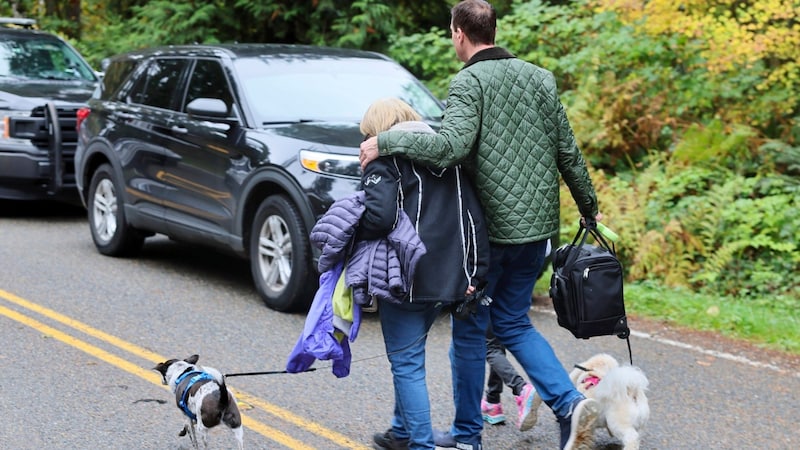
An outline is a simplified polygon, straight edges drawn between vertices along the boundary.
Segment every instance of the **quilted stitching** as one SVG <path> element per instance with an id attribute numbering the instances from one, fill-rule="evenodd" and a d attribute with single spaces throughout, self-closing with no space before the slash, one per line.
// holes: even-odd
<path id="1" fill-rule="evenodd" d="M 465 166 L 474 177 L 487 217 L 490 241 L 513 244 L 542 240 L 556 234 L 559 226 L 559 172 L 569 187 L 582 215 L 593 216 L 597 213 L 596 197 L 582 156 L 577 146 L 563 107 L 558 97 L 555 79 L 549 71 L 516 59 L 497 59 L 477 62 L 459 72 L 452 82 L 442 132 L 438 135 L 413 135 L 389 132 L 379 138 L 380 147 L 438 166 L 452 165 L 474 154 L 474 160 L 467 159 Z M 482 124 L 494 124 L 490 127 L 479 128 Z"/>

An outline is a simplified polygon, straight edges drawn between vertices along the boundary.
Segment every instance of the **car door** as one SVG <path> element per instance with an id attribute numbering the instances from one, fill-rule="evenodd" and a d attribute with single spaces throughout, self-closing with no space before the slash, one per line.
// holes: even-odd
<path id="1" fill-rule="evenodd" d="M 169 200 L 170 206 L 167 210 L 167 222 L 171 235 L 189 240 L 202 238 L 205 243 L 211 237 L 218 245 L 227 246 L 234 219 L 236 206 L 234 194 L 239 189 L 244 178 L 250 170 L 249 160 L 244 156 L 245 134 L 238 106 L 228 77 L 220 61 L 214 58 L 198 58 L 194 63 L 186 85 L 185 93 L 173 131 L 173 140 L 166 156 L 165 173 L 166 180 L 169 184 Z M 197 117 L 189 114 L 187 106 L 197 99 L 214 99 L 223 102 L 228 113 L 221 117 Z"/>
<path id="2" fill-rule="evenodd" d="M 184 58 L 154 58 L 143 63 L 129 85 L 122 89 L 113 110 L 109 111 L 109 115 L 115 123 L 114 132 L 116 136 L 110 136 L 115 145 L 126 186 L 126 198 L 141 214 L 159 222 L 163 219 L 163 209 L 167 201 L 167 186 L 163 169 L 166 157 L 167 148 L 171 147 L 172 130 L 180 101 L 175 94 L 185 75 L 191 61 Z"/>

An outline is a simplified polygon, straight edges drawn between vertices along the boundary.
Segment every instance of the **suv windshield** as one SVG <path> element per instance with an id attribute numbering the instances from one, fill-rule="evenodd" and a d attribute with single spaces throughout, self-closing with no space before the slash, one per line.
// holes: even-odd
<path id="1" fill-rule="evenodd" d="M 0 77 L 9 77 L 31 79 L 54 80 L 74 80 L 95 81 L 96 79 L 93 71 L 74 50 L 60 41 L 42 36 L 28 36 L 12 39 L 0 40 Z"/>
<path id="2" fill-rule="evenodd" d="M 258 123 L 265 124 L 300 121 L 360 121 L 367 108 L 376 98 L 397 97 L 408 103 L 427 120 L 440 121 L 443 113 L 440 103 L 415 79 L 401 67 L 389 61 L 365 59 L 355 65 L 352 59 L 340 60 L 325 58 L 298 58 L 293 59 L 243 58 L 235 62 L 243 88 Z"/>

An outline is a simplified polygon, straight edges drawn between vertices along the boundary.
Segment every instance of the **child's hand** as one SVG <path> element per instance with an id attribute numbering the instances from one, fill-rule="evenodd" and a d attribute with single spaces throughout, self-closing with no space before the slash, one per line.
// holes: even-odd
<path id="1" fill-rule="evenodd" d="M 467 296 L 472 295 L 475 291 L 475 287 L 471 285 L 467 288 L 467 290 L 465 294 Z"/>

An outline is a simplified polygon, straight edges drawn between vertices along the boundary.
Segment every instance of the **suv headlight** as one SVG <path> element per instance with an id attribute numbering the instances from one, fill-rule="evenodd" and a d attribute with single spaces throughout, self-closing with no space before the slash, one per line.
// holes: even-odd
<path id="1" fill-rule="evenodd" d="M 335 176 L 360 179 L 362 173 L 358 156 L 317 152 L 308 150 L 300 150 L 300 161 L 303 168 L 318 173 Z"/>
<path id="2" fill-rule="evenodd" d="M 2 117 L 2 120 L 0 120 L 0 139 L 7 140 L 20 143 L 30 143 L 29 139 L 17 138 L 13 138 L 9 136 L 10 131 L 9 126 L 9 121 L 11 117 L 30 116 L 30 111 L 8 110 L 0 111 L 0 117 Z"/>

